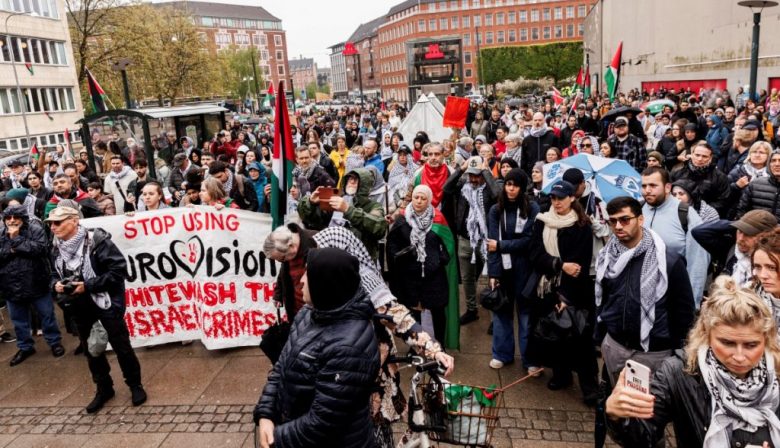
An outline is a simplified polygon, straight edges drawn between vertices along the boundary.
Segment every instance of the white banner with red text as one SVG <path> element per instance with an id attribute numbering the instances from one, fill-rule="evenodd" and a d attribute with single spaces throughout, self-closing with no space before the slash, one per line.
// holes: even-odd
<path id="1" fill-rule="evenodd" d="M 149 346 L 188 340 L 201 340 L 208 349 L 218 349 L 259 344 L 263 332 L 278 319 L 272 299 L 276 278 L 276 264 L 262 253 L 262 244 L 271 229 L 270 215 L 226 208 L 217 211 L 214 207 L 196 206 L 141 212 L 132 216 L 120 215 L 81 220 L 82 225 L 89 228 L 101 228 L 112 235 L 112 239 L 127 261 L 125 318 L 133 347 Z"/>

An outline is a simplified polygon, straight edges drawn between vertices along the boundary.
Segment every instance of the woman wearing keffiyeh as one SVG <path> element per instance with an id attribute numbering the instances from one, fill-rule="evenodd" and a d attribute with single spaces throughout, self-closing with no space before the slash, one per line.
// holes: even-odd
<path id="1" fill-rule="evenodd" d="M 652 447 L 664 437 L 666 424 L 673 423 L 677 446 L 710 448 L 731 447 L 780 447 L 780 345 L 777 338 L 777 326 L 770 310 L 763 299 L 750 290 L 738 288 L 731 277 L 721 276 L 714 283 L 710 297 L 702 305 L 700 314 L 689 335 L 685 351 L 666 359 L 650 381 L 650 394 L 627 388 L 624 369 L 606 403 L 607 424 L 615 440 L 623 446 Z"/>

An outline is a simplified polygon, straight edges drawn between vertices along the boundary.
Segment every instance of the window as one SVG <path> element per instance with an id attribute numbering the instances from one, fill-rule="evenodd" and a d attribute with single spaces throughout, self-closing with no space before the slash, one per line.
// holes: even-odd
<path id="1" fill-rule="evenodd" d="M 555 28 L 554 34 L 555 38 L 559 38 L 563 37 L 562 34 L 562 25 L 556 25 Z"/>
<path id="2" fill-rule="evenodd" d="M 450 9 L 455 10 L 457 9 L 458 0 L 450 0 Z"/>
<path id="3" fill-rule="evenodd" d="M 508 31 L 508 42 L 512 43 L 515 42 L 516 42 L 516 31 L 513 29 L 512 29 Z"/>
<path id="4" fill-rule="evenodd" d="M 282 50 L 276 50 L 275 53 L 275 57 L 277 61 L 283 61 L 284 57 L 284 54 Z"/>
<path id="5" fill-rule="evenodd" d="M 449 21 L 447 18 L 441 18 L 439 22 L 439 29 L 442 30 L 447 30 Z"/>
<path id="6" fill-rule="evenodd" d="M 516 23 L 517 17 L 515 12 L 513 11 L 508 13 L 507 14 L 507 23 L 511 25 Z"/>
<path id="7" fill-rule="evenodd" d="M 458 29 L 459 27 L 459 17 L 456 16 L 451 18 L 451 28 L 454 29 Z"/>
<path id="8" fill-rule="evenodd" d="M 436 20 L 434 19 L 430 19 L 428 22 L 428 27 L 429 31 L 436 31 L 437 29 Z"/>
<path id="9" fill-rule="evenodd" d="M 468 68 L 466 69 L 465 70 L 465 77 L 472 77 L 472 69 Z"/>
<path id="10" fill-rule="evenodd" d="M 470 16 L 463 16 L 462 18 L 462 22 L 463 28 L 469 28 L 470 26 Z"/>
<path id="11" fill-rule="evenodd" d="M 528 33 L 526 28 L 522 28 L 521 30 L 520 28 L 520 41 L 527 41 L 528 39 Z"/>
<path id="12" fill-rule="evenodd" d="M 498 31 L 496 35 L 496 39 L 497 43 L 505 43 L 505 32 L 503 31 Z"/>
<path id="13" fill-rule="evenodd" d="M 441 10 L 443 11 L 447 9 L 447 2 L 445 1 L 440 1 L 438 5 L 439 10 Z"/>
<path id="14" fill-rule="evenodd" d="M 554 10 L 554 19 L 559 20 L 563 19 L 562 7 L 555 7 Z"/>
<path id="15" fill-rule="evenodd" d="M 420 32 L 424 32 L 426 31 L 425 20 L 419 20 L 417 26 L 417 31 Z"/>
<path id="16" fill-rule="evenodd" d="M 538 22 L 539 20 L 539 11 L 535 9 L 533 10 L 531 10 L 531 22 Z"/>
<path id="17" fill-rule="evenodd" d="M 584 25 L 583 23 L 579 23 L 578 26 L 578 36 L 583 36 L 584 32 Z"/>
<path id="18" fill-rule="evenodd" d="M 587 14 L 587 10 L 585 5 L 581 5 L 579 6 L 578 7 L 578 17 L 585 17 Z"/>
<path id="19" fill-rule="evenodd" d="M 527 22 L 527 11 L 519 11 L 519 21 L 520 23 L 524 23 Z"/>
<path id="20" fill-rule="evenodd" d="M 57 4 L 55 0 L 0 0 L 0 10 L 6 10 L 6 11 L 34 13 L 39 16 L 54 18 L 58 18 Z"/>
<path id="21" fill-rule="evenodd" d="M 472 56 L 471 52 L 465 52 L 464 55 L 464 64 L 470 64 L 472 61 Z"/>
<path id="22" fill-rule="evenodd" d="M 245 34 L 235 34 L 234 39 L 236 44 L 243 45 L 247 45 L 249 42 L 248 36 Z"/>
<path id="23" fill-rule="evenodd" d="M 481 15 L 475 15 L 474 18 L 474 26 L 477 27 L 482 26 Z"/>
<path id="24" fill-rule="evenodd" d="M 46 112 L 69 111 L 75 110 L 75 105 L 73 99 L 72 88 L 25 88 L 21 93 L 24 103 L 26 112 Z M 9 114 L 22 113 L 19 91 L 14 88 L 2 88 L 0 91 L 0 114 Z"/>
<path id="25" fill-rule="evenodd" d="M 505 17 L 504 13 L 496 13 L 496 25 L 504 25 L 505 23 Z"/>
<path id="26" fill-rule="evenodd" d="M 284 65 L 280 64 L 278 66 L 277 64 L 277 69 L 278 75 L 284 75 L 285 73 L 284 69 Z"/>
<path id="27" fill-rule="evenodd" d="M 566 9 L 566 17 L 567 19 L 574 18 L 575 14 L 574 6 L 567 6 Z"/>
<path id="28" fill-rule="evenodd" d="M 532 28 L 531 33 L 531 40 L 539 40 L 539 28 Z"/>
<path id="29" fill-rule="evenodd" d="M 471 44 L 471 34 L 469 33 L 467 34 L 463 34 L 462 38 L 462 42 L 464 46 L 470 46 Z"/>
<path id="30" fill-rule="evenodd" d="M 566 33 L 567 37 L 574 37 L 574 25 L 572 24 L 568 24 L 567 27 L 567 31 Z"/>
<path id="31" fill-rule="evenodd" d="M 485 14 L 485 26 L 493 26 L 493 14 L 487 13 L 489 14 Z"/>
<path id="32" fill-rule="evenodd" d="M 274 45 L 277 46 L 282 46 L 282 36 L 280 35 L 274 35 Z"/>
<path id="33" fill-rule="evenodd" d="M 543 38 L 546 39 L 550 39 L 551 31 L 549 26 L 545 26 L 543 29 Z"/>
<path id="34" fill-rule="evenodd" d="M 201 20 L 201 24 L 204 26 L 212 27 L 214 24 L 213 18 L 209 17 L 202 17 Z"/>
<path id="35" fill-rule="evenodd" d="M 262 34 L 260 36 L 260 45 L 262 46 L 266 46 L 268 45 L 268 41 L 267 36 L 268 35 Z"/>
<path id="36" fill-rule="evenodd" d="M 493 32 L 487 32 L 486 35 L 486 44 L 491 44 L 494 42 L 493 39 Z"/>
<path id="37" fill-rule="evenodd" d="M 480 0 L 472 0 L 472 7 L 477 8 L 481 7 L 480 6 Z"/>
<path id="38" fill-rule="evenodd" d="M 268 50 L 263 49 L 260 53 L 261 53 L 261 55 L 260 59 L 263 61 L 268 61 L 270 58 Z"/>
<path id="39" fill-rule="evenodd" d="M 550 9 L 551 8 L 543 8 L 543 20 L 545 21 L 549 21 L 551 20 Z"/>

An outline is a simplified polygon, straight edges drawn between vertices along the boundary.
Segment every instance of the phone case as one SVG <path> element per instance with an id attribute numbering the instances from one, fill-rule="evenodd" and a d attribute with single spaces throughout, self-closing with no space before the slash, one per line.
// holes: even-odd
<path id="1" fill-rule="evenodd" d="M 646 394 L 650 394 L 650 376 L 651 372 L 649 368 L 639 363 L 630 360 L 626 362 L 626 371 L 625 378 L 626 386 L 633 389 Z"/>

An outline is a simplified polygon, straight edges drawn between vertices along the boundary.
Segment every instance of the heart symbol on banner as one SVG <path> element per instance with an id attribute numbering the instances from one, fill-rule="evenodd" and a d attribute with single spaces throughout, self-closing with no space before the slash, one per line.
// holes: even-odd
<path id="1" fill-rule="evenodd" d="M 198 236 L 193 236 L 186 241 L 175 240 L 170 243 L 170 251 L 175 262 L 184 270 L 194 277 L 204 259 L 204 246 L 201 240 Z"/>

